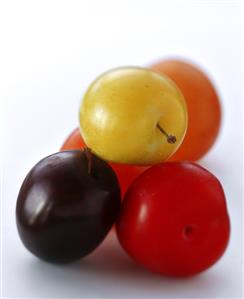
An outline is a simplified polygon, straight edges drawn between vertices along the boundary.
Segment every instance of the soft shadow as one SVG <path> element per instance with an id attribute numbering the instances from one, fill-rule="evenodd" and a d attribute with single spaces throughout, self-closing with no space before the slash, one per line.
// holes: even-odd
<path id="1" fill-rule="evenodd" d="M 208 271 L 193 277 L 183 278 L 176 278 L 166 277 L 149 271 L 137 264 L 130 258 L 125 253 L 120 246 L 114 233 L 112 231 L 106 241 L 92 254 L 88 257 L 67 267 L 67 271 L 75 272 L 77 276 L 81 275 L 84 279 L 84 275 L 91 280 L 95 277 L 99 277 L 99 284 L 95 285 L 103 291 L 102 285 L 103 286 L 114 284 L 118 288 L 124 293 L 117 293 L 106 291 L 106 297 L 121 298 L 129 297 L 152 298 L 160 297 L 164 298 L 165 295 L 170 293 L 177 294 L 177 298 L 191 298 L 195 297 L 197 292 L 199 298 L 201 298 L 201 289 L 207 289 L 220 280 L 224 283 L 222 279 L 224 277 L 216 277 L 214 272 Z M 158 294 L 157 296 L 153 297 L 153 294 Z"/>
<path id="2" fill-rule="evenodd" d="M 115 232 L 111 232 L 106 240 L 89 256 L 75 263 L 64 265 L 52 265 L 41 261 L 35 260 L 35 266 L 31 268 L 32 285 L 36 280 L 37 284 L 41 281 L 46 284 L 46 288 L 39 297 L 47 297 L 62 298 L 66 297 L 73 298 L 93 297 L 112 298 L 192 298 L 203 298 L 205 292 L 201 291 L 209 289 L 213 284 L 216 289 L 216 284 L 220 285 L 226 282 L 224 276 L 216 276 L 216 272 L 209 271 L 190 278 L 180 279 L 164 277 L 148 271 L 138 265 L 130 258 L 125 253 L 121 248 L 114 233 Z"/>

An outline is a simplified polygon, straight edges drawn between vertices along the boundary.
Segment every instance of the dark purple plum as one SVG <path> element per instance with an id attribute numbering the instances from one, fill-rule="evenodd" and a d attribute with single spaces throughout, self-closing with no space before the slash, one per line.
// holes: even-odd
<path id="1" fill-rule="evenodd" d="M 17 199 L 16 216 L 17 226 L 20 237 L 23 243 L 28 250 L 38 257 L 49 262 L 59 263 L 70 262 L 83 257 L 90 253 L 102 242 L 119 215 L 120 207 L 121 204 L 119 183 L 115 174 L 111 167 L 104 161 L 88 151 L 73 150 L 56 153 L 43 159 L 33 167 L 25 179 L 22 185 Z"/>

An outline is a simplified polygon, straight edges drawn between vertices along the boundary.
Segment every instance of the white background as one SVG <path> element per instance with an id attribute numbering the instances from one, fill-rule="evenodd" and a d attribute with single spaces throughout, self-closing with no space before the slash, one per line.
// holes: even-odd
<path id="1" fill-rule="evenodd" d="M 3 297 L 34 298 L 109 298 L 183 298 L 235 298 L 242 297 L 242 257 L 243 245 L 242 240 L 243 196 L 242 189 L 243 175 L 242 86 L 241 47 L 241 16 L 240 1 L 158 1 L 154 0 L 142 1 L 131 0 L 115 1 L 10 1 L 5 0 L 0 3 L 0 62 L 1 120 L 4 129 L 1 133 L 3 164 L 1 214 L 2 257 L 1 266 Z M 170 56 L 179 56 L 196 62 L 206 70 L 214 82 L 221 97 L 224 114 L 221 133 L 215 146 L 199 163 L 214 173 L 221 181 L 225 189 L 232 225 L 231 240 L 226 254 L 214 267 L 202 274 L 192 278 L 183 280 L 171 279 L 152 274 L 135 265 L 121 250 L 114 235 L 110 235 L 92 255 L 77 263 L 65 266 L 54 266 L 40 261 L 27 252 L 21 243 L 17 234 L 15 222 L 15 207 L 18 190 L 26 174 L 33 165 L 45 156 L 57 151 L 66 137 L 78 124 L 78 108 L 81 97 L 87 86 L 97 75 L 112 67 L 128 65 L 148 65 L 158 59 Z"/>

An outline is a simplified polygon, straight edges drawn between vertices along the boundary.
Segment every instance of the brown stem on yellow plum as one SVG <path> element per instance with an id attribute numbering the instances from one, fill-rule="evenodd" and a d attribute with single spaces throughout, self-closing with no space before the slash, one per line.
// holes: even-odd
<path id="1" fill-rule="evenodd" d="M 89 175 L 91 174 L 92 158 L 92 154 L 91 150 L 87 147 L 85 147 L 84 150 L 83 150 L 87 160 L 88 169 L 87 170 Z"/>
<path id="2" fill-rule="evenodd" d="M 168 134 L 159 124 L 157 124 L 157 128 L 167 137 L 167 142 L 171 144 L 175 143 L 176 141 L 176 137 L 173 135 Z"/>

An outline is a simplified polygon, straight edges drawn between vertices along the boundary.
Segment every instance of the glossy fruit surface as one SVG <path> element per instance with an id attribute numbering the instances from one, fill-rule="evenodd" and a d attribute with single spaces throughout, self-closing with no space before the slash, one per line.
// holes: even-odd
<path id="1" fill-rule="evenodd" d="M 183 94 L 188 107 L 188 128 L 182 144 L 176 152 L 170 159 L 172 161 L 188 160 L 195 161 L 199 159 L 205 155 L 213 145 L 219 133 L 221 122 L 221 107 L 219 98 L 213 85 L 206 75 L 197 66 L 181 60 L 164 60 L 151 66 L 150 68 L 160 73 L 166 75 L 175 82 Z"/>
<path id="2" fill-rule="evenodd" d="M 93 155 L 75 149 L 75 151 L 70 151 L 60 152 L 47 157 L 42 160 L 34 166 L 25 179 L 20 190 L 17 202 L 16 213 L 17 226 L 20 237 L 23 243 L 28 250 L 38 257 L 47 261 L 59 263 L 72 261 L 80 258 L 92 252 L 103 240 L 115 221 L 120 211 L 120 190 L 116 176 L 111 168 L 107 163 Z"/>
<path id="3" fill-rule="evenodd" d="M 69 135 L 65 140 L 63 144 L 60 149 L 62 151 L 69 150 L 73 150 L 77 149 L 82 150 L 86 146 L 81 136 L 79 128 L 75 128 Z"/>
<path id="4" fill-rule="evenodd" d="M 129 186 L 134 180 L 134 179 L 147 169 L 146 167 L 131 165 L 123 164 L 109 163 L 115 172 L 119 181 L 121 190 L 121 195 L 123 196 L 127 190 Z M 74 129 L 65 141 L 61 148 L 61 152 L 63 150 L 82 149 L 86 146 L 82 138 L 80 133 L 79 128 Z"/>
<path id="5" fill-rule="evenodd" d="M 150 70 L 136 67 L 121 68 L 114 69 L 98 77 L 89 87 L 84 97 L 80 107 L 80 124 L 81 132 L 85 142 L 92 151 L 106 161 L 129 164 L 151 165 L 165 160 L 176 150 L 183 140 L 187 125 L 187 112 L 183 96 L 174 83 L 165 76 L 162 76 Z"/>
<path id="6" fill-rule="evenodd" d="M 229 239 L 230 227 L 224 192 L 221 185 L 215 176 L 201 167 L 191 162 L 168 162 L 156 165 L 147 170 L 135 180 L 126 193 L 122 206 L 122 211 L 116 225 L 118 238 L 125 251 L 140 264 L 153 271 L 170 276 L 188 276 L 196 274 L 206 269 L 212 265 L 221 257 L 225 250 Z"/>

